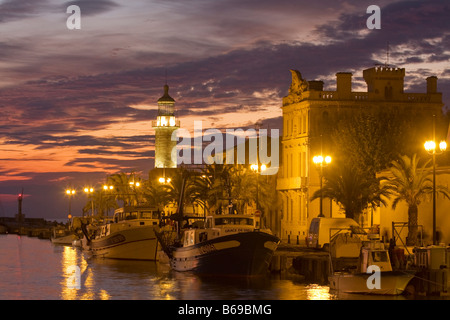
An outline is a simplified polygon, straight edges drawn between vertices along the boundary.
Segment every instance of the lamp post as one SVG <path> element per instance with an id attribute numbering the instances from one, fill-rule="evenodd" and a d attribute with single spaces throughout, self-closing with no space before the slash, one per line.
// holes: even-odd
<path id="1" fill-rule="evenodd" d="M 321 192 L 320 201 L 320 210 L 318 217 L 324 217 L 323 212 L 323 203 L 322 205 L 323 199 L 323 189 L 322 191 L 323 183 L 322 184 L 323 176 L 323 168 L 327 166 L 331 163 L 332 159 L 331 156 L 328 155 L 324 157 L 322 155 L 318 155 L 313 157 L 313 162 L 320 170 L 320 188 Z"/>
<path id="2" fill-rule="evenodd" d="M 92 195 L 94 191 L 94 190 L 91 186 L 90 188 L 86 187 L 85 189 L 84 187 L 84 192 L 89 195 L 91 196 L 91 215 L 93 218 L 94 214 L 94 208 L 93 195 Z"/>
<path id="3" fill-rule="evenodd" d="M 252 171 L 256 172 L 258 174 L 257 178 L 256 191 L 256 209 L 259 210 L 260 210 L 259 205 L 259 177 L 260 173 L 266 170 L 267 168 L 268 167 L 264 164 L 259 165 L 257 164 L 252 164 L 250 167 Z"/>
<path id="4" fill-rule="evenodd" d="M 433 245 L 436 245 L 436 155 L 442 154 L 446 150 L 447 146 L 446 141 L 441 141 L 439 144 L 439 151 L 437 148 L 435 140 L 435 118 L 433 118 L 433 140 L 429 140 L 425 142 L 424 147 L 427 152 L 432 155 L 433 171 L 433 228 Z"/>
<path id="5" fill-rule="evenodd" d="M 71 215 L 71 202 L 72 196 L 77 192 L 73 189 L 66 189 L 66 193 L 69 197 L 69 215 Z"/>
<path id="6" fill-rule="evenodd" d="M 101 194 L 102 204 L 102 208 L 101 212 L 103 213 L 103 208 L 104 208 L 106 212 L 106 216 L 108 219 L 109 213 L 109 197 L 112 195 L 107 193 L 108 191 L 112 192 L 114 188 L 114 186 L 112 185 L 103 185 L 103 189 L 105 193 L 106 199 L 107 200 L 103 201 L 103 194 Z"/>
<path id="7" fill-rule="evenodd" d="M 138 190 L 137 190 L 141 185 L 142 184 L 138 181 L 135 181 L 134 179 L 128 183 L 130 187 L 132 192 L 131 195 L 134 195 L 136 198 L 136 205 L 139 205 L 139 201 Z"/>

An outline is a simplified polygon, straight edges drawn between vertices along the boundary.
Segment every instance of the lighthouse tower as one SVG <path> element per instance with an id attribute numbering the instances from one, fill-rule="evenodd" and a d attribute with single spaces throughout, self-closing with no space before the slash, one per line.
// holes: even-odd
<path id="1" fill-rule="evenodd" d="M 166 83 L 164 87 L 164 94 L 158 101 L 158 111 L 157 120 L 153 121 L 152 125 L 155 130 L 155 168 L 177 168 L 177 160 L 176 147 L 177 141 L 172 141 L 172 133 L 181 126 L 178 119 L 177 121 L 174 113 L 175 109 L 175 100 L 168 94 L 169 87 Z"/>

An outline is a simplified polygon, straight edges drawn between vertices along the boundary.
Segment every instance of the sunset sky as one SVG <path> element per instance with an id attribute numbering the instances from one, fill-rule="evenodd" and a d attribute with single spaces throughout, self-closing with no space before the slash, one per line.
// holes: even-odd
<path id="1" fill-rule="evenodd" d="M 246 0 L 81 0 L 77 1 L 45 0 L 0 0 L 0 216 L 12 216 L 17 213 L 17 196 L 24 187 L 23 210 L 27 217 L 64 218 L 68 212 L 68 199 L 63 192 L 69 185 L 80 189 L 73 203 L 73 213 L 79 215 L 87 197 L 81 190 L 85 185 L 100 185 L 109 173 L 138 171 L 145 178 L 154 165 L 154 132 L 150 122 L 156 118 L 157 100 L 162 96 L 167 74 L 170 95 L 176 100 L 176 114 L 183 128 L 192 130 L 194 120 L 203 120 L 203 128 L 249 128 L 259 122 L 267 127 L 281 129 L 281 98 L 287 94 L 291 79 L 290 69 L 298 69 L 307 80 L 324 80 L 326 90 L 335 90 L 335 72 L 353 72 L 353 90 L 367 91 L 361 76 L 363 69 L 386 63 L 387 42 L 390 49 L 389 64 L 406 69 L 405 90 L 409 92 L 426 92 L 426 77 L 435 75 L 446 106 L 450 106 L 450 2 L 446 0 L 406 1 L 353 1 L 323 0 L 319 1 L 269 0 L 250 1 Z M 381 30 L 370 30 L 366 27 L 367 7 L 373 3 L 381 7 Z M 81 8 L 81 30 L 69 30 L 66 25 L 68 6 L 74 4 Z"/>

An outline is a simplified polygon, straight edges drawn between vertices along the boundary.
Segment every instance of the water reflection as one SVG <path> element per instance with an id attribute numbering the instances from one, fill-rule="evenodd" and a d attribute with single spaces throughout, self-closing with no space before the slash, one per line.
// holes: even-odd
<path id="1" fill-rule="evenodd" d="M 87 300 L 101 299 L 110 300 L 253 300 L 321 300 L 344 299 L 404 299 L 404 296 L 392 297 L 381 297 L 362 295 L 339 296 L 329 291 L 329 287 L 303 283 L 303 278 L 274 276 L 255 278 L 225 277 L 201 277 L 188 272 L 182 273 L 171 270 L 167 262 L 137 261 L 127 261 L 92 258 L 78 248 L 52 245 L 50 241 L 12 235 L 0 236 L 0 299 L 42 299 Z M 79 268 L 80 284 L 79 289 L 70 286 L 70 281 L 74 274 L 74 266 Z"/>
<path id="2" fill-rule="evenodd" d="M 331 294 L 330 295 L 330 290 L 328 286 L 322 286 L 315 284 L 310 284 L 306 286 L 307 300 L 330 300 L 335 298 L 335 295 Z"/>

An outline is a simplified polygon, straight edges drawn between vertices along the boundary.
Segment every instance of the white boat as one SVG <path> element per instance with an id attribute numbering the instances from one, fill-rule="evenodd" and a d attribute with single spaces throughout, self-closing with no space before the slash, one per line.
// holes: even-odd
<path id="1" fill-rule="evenodd" d="M 86 234 L 87 240 L 87 247 L 93 256 L 105 258 L 118 259 L 143 260 L 157 260 L 157 254 L 158 242 L 155 233 L 155 228 L 158 228 L 160 217 L 160 211 L 154 208 L 134 206 L 132 207 L 126 207 L 117 209 L 114 214 L 113 219 L 99 226 L 93 236 Z"/>
<path id="2" fill-rule="evenodd" d="M 361 247 L 360 255 L 358 261 L 358 265 L 354 266 L 353 270 L 345 271 L 333 271 L 329 277 L 329 283 L 330 289 L 340 293 L 374 294 L 383 295 L 399 295 L 403 293 L 412 279 L 413 279 L 416 273 L 405 271 L 393 271 L 390 260 L 388 250 L 384 249 L 384 244 L 380 242 L 370 242 Z"/>
<path id="3" fill-rule="evenodd" d="M 203 227 L 185 229 L 180 244 L 171 246 L 164 245 L 164 241 L 160 233 L 160 240 L 166 253 L 169 257 L 172 269 L 179 271 L 190 271 L 201 274 L 222 275 L 235 275 L 248 276 L 263 275 L 267 273 L 272 256 L 278 245 L 279 239 L 267 230 L 259 230 L 259 217 L 253 215 L 231 214 L 207 216 Z"/>
<path id="4" fill-rule="evenodd" d="M 72 242 L 77 239 L 77 237 L 73 231 L 64 227 L 56 227 L 52 229 L 52 233 L 50 239 L 53 244 L 66 245 L 72 245 Z"/>

